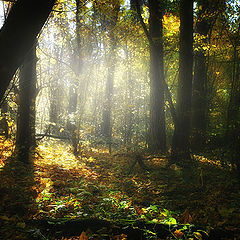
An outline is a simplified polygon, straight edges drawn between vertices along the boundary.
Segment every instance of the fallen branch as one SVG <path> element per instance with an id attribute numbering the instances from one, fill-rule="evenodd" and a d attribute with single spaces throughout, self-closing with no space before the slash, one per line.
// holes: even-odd
<path id="1" fill-rule="evenodd" d="M 71 140 L 70 137 L 65 136 L 61 136 L 49 134 L 36 134 L 36 137 L 41 137 L 36 139 L 37 141 L 41 140 L 45 137 L 55 138 L 56 139 L 67 140 Z"/>

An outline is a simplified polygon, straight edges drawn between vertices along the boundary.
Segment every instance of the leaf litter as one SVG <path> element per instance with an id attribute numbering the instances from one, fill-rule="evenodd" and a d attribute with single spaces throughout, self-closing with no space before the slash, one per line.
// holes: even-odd
<path id="1" fill-rule="evenodd" d="M 206 226 L 208 230 L 218 228 L 239 232 L 240 215 L 239 188 L 237 181 L 232 172 L 223 168 L 210 159 L 198 157 L 198 182 L 191 184 L 184 183 L 178 169 L 174 167 L 167 168 L 168 160 L 167 156 L 145 156 L 145 163 L 153 169 L 148 172 L 136 165 L 130 174 L 128 170 L 134 160 L 134 154 L 119 154 L 111 155 L 101 149 L 88 149 L 79 157 L 74 156 L 70 146 L 61 142 L 43 143 L 38 146 L 34 159 L 33 169 L 24 178 L 20 178 L 27 169 L 22 169 L 22 175 L 17 169 L 17 165 L 14 161 L 14 157 L 10 158 L 14 143 L 2 144 L 1 151 L 5 153 L 1 159 L 1 181 L 0 186 L 1 192 L 0 197 L 1 209 L 0 207 L 1 233 L 6 234 L 8 239 L 24 239 L 24 233 L 23 229 L 27 228 L 26 224 L 29 219 L 68 219 L 95 218 L 116 221 L 134 222 L 139 220 L 154 223 L 175 224 Z M 83 231 L 81 235 L 61 239 L 98 239 L 97 237 L 91 238 L 94 234 Z M 170 233 L 178 239 L 187 239 L 183 230 L 173 229 Z M 127 239 L 124 233 L 113 236 L 111 239 Z M 10 160 L 14 163 L 5 172 L 6 164 Z M 198 233 L 192 234 L 193 238 L 200 235 Z M 10 233 L 9 228 L 14 229 L 14 233 Z M 26 202 L 26 195 L 30 200 Z M 22 187 L 18 190 L 20 182 Z"/>

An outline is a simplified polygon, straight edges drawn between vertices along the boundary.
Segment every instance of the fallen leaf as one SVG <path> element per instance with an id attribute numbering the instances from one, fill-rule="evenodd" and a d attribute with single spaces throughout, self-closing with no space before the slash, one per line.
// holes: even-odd
<path id="1" fill-rule="evenodd" d="M 184 233 L 179 230 L 176 229 L 174 232 L 175 237 L 179 239 L 181 239 L 184 235 Z"/>
<path id="2" fill-rule="evenodd" d="M 88 240 L 88 238 L 85 232 L 83 231 L 80 236 L 79 240 Z"/>

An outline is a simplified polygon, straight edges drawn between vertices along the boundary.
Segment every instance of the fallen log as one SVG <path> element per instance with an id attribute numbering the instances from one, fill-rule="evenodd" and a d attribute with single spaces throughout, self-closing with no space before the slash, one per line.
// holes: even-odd
<path id="1" fill-rule="evenodd" d="M 92 218 L 90 219 L 81 219 L 57 220 L 32 220 L 29 224 L 39 229 L 43 235 L 50 239 L 55 238 L 75 236 L 80 236 L 83 231 L 89 231 L 93 233 L 97 233 L 100 232 L 106 235 L 118 235 L 123 234 L 127 235 L 128 239 L 133 240 L 146 239 L 146 233 L 152 232 L 157 235 L 163 239 L 165 239 L 171 234 L 169 231 L 169 226 L 165 224 L 147 223 L 143 221 L 118 221 L 114 222 L 106 220 Z"/>

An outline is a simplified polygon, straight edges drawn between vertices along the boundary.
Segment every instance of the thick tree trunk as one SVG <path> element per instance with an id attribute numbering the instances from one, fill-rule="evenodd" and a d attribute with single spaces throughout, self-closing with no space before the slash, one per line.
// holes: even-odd
<path id="1" fill-rule="evenodd" d="M 235 44 L 235 46 L 233 48 L 233 62 L 232 79 L 230 97 L 227 112 L 227 131 L 231 132 L 235 129 L 235 125 L 237 125 L 238 119 L 239 110 L 240 106 L 240 76 L 239 78 L 240 70 L 239 55 L 237 49 L 237 44 Z"/>
<path id="2" fill-rule="evenodd" d="M 0 32 L 0 50 L 1 54 L 0 61 L 0 98 L 1 100 L 5 92 L 8 87 L 9 83 L 18 67 L 20 66 L 24 59 L 24 57 L 27 53 L 33 46 L 35 43 L 36 38 L 47 19 L 54 5 L 55 0 L 39 0 L 37 5 L 31 0 L 18 0 L 11 9 L 11 10 Z"/>
<path id="3" fill-rule="evenodd" d="M 176 108 L 177 116 L 177 120 L 174 132 L 172 147 L 172 159 L 178 162 L 179 165 L 188 165 L 190 158 L 191 160 L 190 154 L 189 143 L 190 129 L 191 109 L 192 87 L 192 78 L 193 56 L 193 0 L 180 0 L 180 41 L 179 64 L 179 78 L 178 82 L 177 103 Z"/>
<path id="4" fill-rule="evenodd" d="M 231 158 L 232 164 L 236 166 L 239 178 L 239 182 L 240 180 L 240 155 L 239 151 L 240 147 L 240 120 L 239 116 L 240 104 L 240 58 L 239 54 L 237 50 L 237 41 L 236 41 L 233 47 L 233 64 L 232 77 L 231 90 L 229 102 L 227 112 L 227 128 L 226 137 L 230 152 L 231 152 Z"/>
<path id="5" fill-rule="evenodd" d="M 17 139 L 16 143 L 18 152 L 19 159 L 23 162 L 28 163 L 29 161 L 29 152 L 31 148 L 35 145 L 35 111 L 36 89 L 36 83 L 37 79 L 36 74 L 36 49 L 37 48 L 33 47 L 26 56 L 24 60 L 24 64 L 23 65 L 20 72 L 20 78 L 19 83 L 20 87 L 19 96 L 20 100 L 18 121 L 17 126 Z"/>
<path id="6" fill-rule="evenodd" d="M 149 139 L 149 146 L 152 152 L 156 152 L 160 151 L 165 152 L 166 148 L 165 118 L 165 114 L 164 107 L 165 106 L 164 99 L 164 82 L 165 84 L 164 75 L 163 47 L 163 28 L 162 24 L 163 10 L 160 1 L 153 0 L 149 0 L 149 5 L 150 17 L 149 21 L 150 27 L 149 31 L 151 39 L 150 46 L 150 125 L 149 130 L 150 134 Z"/>
<path id="7" fill-rule="evenodd" d="M 206 57 L 204 51 L 199 50 L 199 51 L 195 53 L 194 77 L 193 85 L 192 106 L 192 139 L 191 146 L 194 151 L 199 151 L 204 148 L 206 134 L 207 116 L 207 99 L 206 92 L 207 78 L 207 74 Z"/>

